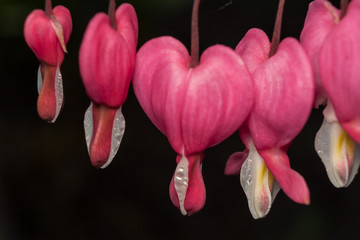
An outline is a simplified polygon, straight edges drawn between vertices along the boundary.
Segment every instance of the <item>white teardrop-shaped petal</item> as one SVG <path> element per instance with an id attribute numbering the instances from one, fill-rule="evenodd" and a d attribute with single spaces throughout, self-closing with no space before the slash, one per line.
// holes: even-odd
<path id="1" fill-rule="evenodd" d="M 64 95 L 63 94 L 63 86 L 62 75 L 60 71 L 59 64 L 56 69 L 55 80 L 55 84 L 54 89 L 55 87 L 56 106 L 56 111 L 54 119 L 50 122 L 54 123 L 56 120 L 59 114 L 63 104 Z"/>
<path id="2" fill-rule="evenodd" d="M 38 94 L 40 94 L 43 83 L 43 81 L 41 71 L 41 67 L 40 65 L 38 69 L 37 82 L 37 86 Z"/>
<path id="3" fill-rule="evenodd" d="M 329 178 L 332 184 L 336 187 L 348 187 L 353 180 L 358 170 L 360 163 L 360 146 L 348 135 L 337 121 L 328 122 L 325 116 L 321 127 L 315 137 L 315 148 L 325 167 Z"/>
<path id="4" fill-rule="evenodd" d="M 189 163 L 188 160 L 185 155 L 182 155 L 182 157 L 176 168 L 174 176 L 174 186 L 179 200 L 180 210 L 183 215 L 187 215 L 187 211 L 186 211 L 184 206 L 189 179 L 188 172 L 188 167 Z"/>
<path id="5" fill-rule="evenodd" d="M 124 134 L 125 128 L 125 120 L 121 110 L 122 110 L 121 106 L 117 111 L 114 118 L 113 125 L 111 141 L 111 148 L 109 157 L 106 163 L 102 166 L 100 167 L 103 169 L 107 167 L 111 162 L 115 156 L 118 150 L 122 140 Z"/>
<path id="6" fill-rule="evenodd" d="M 247 158 L 242 166 L 240 174 L 240 182 L 243 189 L 247 197 L 249 208 L 252 215 L 254 219 L 265 217 L 268 213 L 270 211 L 271 205 L 280 189 L 280 187 L 267 167 L 264 161 L 257 151 L 252 142 L 249 146 L 249 154 Z"/>
<path id="7" fill-rule="evenodd" d="M 89 107 L 87 109 L 84 116 L 84 122 L 85 138 L 87 146 L 88 151 L 89 153 L 90 144 L 93 133 L 93 117 L 92 110 L 93 104 L 91 103 Z"/>

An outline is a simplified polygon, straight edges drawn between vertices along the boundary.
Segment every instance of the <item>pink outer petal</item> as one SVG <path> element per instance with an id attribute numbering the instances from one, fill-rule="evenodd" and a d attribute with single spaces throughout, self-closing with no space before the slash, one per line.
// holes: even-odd
<path id="1" fill-rule="evenodd" d="M 245 119 L 252 105 L 253 97 L 252 80 L 246 67 L 240 58 L 229 48 L 219 45 L 211 47 L 204 52 L 200 61 L 200 65 L 193 69 L 189 69 L 190 57 L 186 49 L 178 40 L 170 37 L 162 37 L 152 40 L 145 44 L 138 52 L 133 84 L 135 93 L 144 110 L 152 121 L 168 138 L 174 150 L 181 155 L 185 149 L 185 154 L 189 155 L 200 152 L 222 141 L 237 129 Z"/>
<path id="2" fill-rule="evenodd" d="M 142 46 L 137 55 L 133 84 L 134 91 L 140 104 L 147 115 L 151 120 L 168 138 L 173 148 L 178 154 L 182 154 L 183 148 L 183 144 L 181 130 L 181 108 L 183 110 L 186 86 L 186 80 L 189 71 L 190 57 L 185 47 L 177 40 L 171 37 L 161 37 L 151 40 Z"/>
<path id="3" fill-rule="evenodd" d="M 250 150 L 246 149 L 242 152 L 237 152 L 232 154 L 227 161 L 226 164 L 224 172 L 225 175 L 239 175 L 240 173 L 241 168 L 247 157 L 249 153 L 249 151 Z"/>
<path id="4" fill-rule="evenodd" d="M 201 164 L 204 157 L 203 153 L 192 155 L 187 157 L 189 162 L 189 181 L 185 199 L 184 206 L 186 211 L 189 216 L 201 210 L 205 204 L 206 196 L 206 191 L 201 171 Z M 169 186 L 169 193 L 171 200 L 176 207 L 180 208 L 179 200 L 174 186 L 174 175 Z M 179 154 L 177 157 L 177 163 L 179 163 L 181 157 Z"/>
<path id="5" fill-rule="evenodd" d="M 300 43 L 304 48 L 309 57 L 313 67 L 314 77 L 316 86 L 315 89 L 315 108 L 322 104 L 326 101 L 326 94 L 324 90 L 322 85 L 321 80 L 319 69 L 319 56 L 320 50 L 323 44 L 325 39 L 331 31 L 337 24 L 340 18 L 340 11 L 333 6 L 332 6 L 330 2 L 323 0 L 316 0 L 309 4 L 309 9 L 306 17 L 304 27 L 301 33 L 300 38 Z"/>
<path id="6" fill-rule="evenodd" d="M 304 126 L 309 116 L 313 104 L 314 86 L 312 71 L 308 58 L 301 46 L 295 39 L 288 38 L 283 40 L 280 44 L 276 54 L 263 64 L 257 68 L 254 73 L 255 91 L 255 103 L 249 119 L 249 128 L 255 144 L 258 151 L 275 147 L 283 147 L 291 142 Z"/>
<path id="7" fill-rule="evenodd" d="M 182 118 L 182 132 L 184 140 L 185 152 L 191 154 L 202 151 L 223 141 L 238 129 L 248 115 L 253 103 L 253 82 L 247 68 L 241 58 L 230 48 L 220 45 L 216 45 L 209 48 L 202 54 L 199 65 L 191 71 L 188 80 L 188 87 L 185 100 Z"/>
<path id="8" fill-rule="evenodd" d="M 53 10 L 53 14 L 56 18 L 61 24 L 63 31 L 65 43 L 67 43 L 70 37 L 72 30 L 73 25 L 72 24 L 72 19 L 69 10 L 63 6 L 56 6 Z"/>
<path id="9" fill-rule="evenodd" d="M 309 190 L 305 181 L 302 176 L 295 171 L 291 169 L 288 157 L 284 151 L 279 149 L 272 149 L 268 150 L 263 150 L 258 152 L 263 158 L 268 168 L 274 176 L 281 187 L 287 196 L 297 203 L 306 204 L 310 204 L 310 195 Z"/>
<path id="10" fill-rule="evenodd" d="M 24 27 L 24 34 L 25 40 L 40 61 L 48 65 L 54 66 L 61 65 L 64 58 L 64 52 L 58 39 L 51 23 L 51 19 L 47 17 L 44 11 L 40 10 L 33 10 L 28 16 L 25 22 Z M 62 6 L 58 6 L 54 8 L 53 13 L 54 15 L 62 25 L 64 33 L 64 37 L 66 44 L 69 39 L 72 29 L 72 23 L 71 16 L 69 10 Z"/>
<path id="11" fill-rule="evenodd" d="M 241 41 L 240 41 L 235 50 L 235 52 L 239 54 L 242 58 L 246 64 L 251 73 L 253 73 L 257 67 L 267 60 L 270 52 L 270 46 L 271 44 L 265 32 L 260 29 L 254 28 L 249 30 Z"/>
<path id="12" fill-rule="evenodd" d="M 129 48 L 132 52 L 131 56 L 135 58 L 138 38 L 138 23 L 137 16 L 135 10 L 131 4 L 125 3 L 120 5 L 116 11 L 116 15 L 117 27 L 118 30 L 126 40 L 127 45 L 128 44 Z M 135 59 L 132 60 L 135 62 Z"/>
<path id="13" fill-rule="evenodd" d="M 110 22 L 108 16 L 103 13 L 98 13 L 90 22 L 84 36 L 81 46 L 79 56 L 80 71 L 87 94 L 94 103 L 106 105 L 110 107 L 118 108 L 123 104 L 127 96 L 128 91 L 134 68 L 135 60 L 136 42 L 127 43 L 127 40 L 120 31 L 117 31 L 110 26 Z M 129 34 L 130 29 L 125 28 L 126 35 Z M 137 27 L 134 27 L 133 31 L 137 31 Z M 128 19 L 124 16 L 124 21 Z M 133 35 L 136 36 L 135 32 Z"/>
<path id="14" fill-rule="evenodd" d="M 337 117 L 340 123 L 343 127 L 356 142 L 360 143 L 360 96 L 359 92 L 360 86 L 360 69 L 359 65 L 360 61 L 360 0 L 354 0 L 350 2 L 346 15 L 328 36 L 324 44 L 320 54 L 320 71 L 324 87 L 333 105 Z"/>

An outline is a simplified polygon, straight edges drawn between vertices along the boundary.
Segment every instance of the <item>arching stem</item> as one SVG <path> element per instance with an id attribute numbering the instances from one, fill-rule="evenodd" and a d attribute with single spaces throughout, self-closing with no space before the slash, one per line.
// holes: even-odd
<path id="1" fill-rule="evenodd" d="M 199 63 L 199 34 L 198 19 L 198 15 L 200 0 L 194 0 L 192 15 L 191 32 L 191 62 L 190 67 L 192 68 L 196 67 Z"/>
<path id="2" fill-rule="evenodd" d="M 345 16 L 349 2 L 348 0 L 341 0 L 340 4 L 341 10 L 341 18 L 343 18 Z"/>
<path id="3" fill-rule="evenodd" d="M 280 42 L 281 29 L 283 12 L 285 1 L 286 0 L 279 0 L 279 3 L 276 17 L 275 24 L 272 37 L 270 52 L 269 57 L 273 56 L 276 52 Z"/>
<path id="4" fill-rule="evenodd" d="M 110 0 L 109 3 L 108 15 L 110 20 L 110 25 L 113 29 L 117 30 L 116 16 L 115 13 L 116 5 L 115 0 Z"/>
<path id="5" fill-rule="evenodd" d="M 51 0 L 46 0 L 45 3 L 45 12 L 47 17 L 50 17 L 52 14 L 52 4 Z"/>

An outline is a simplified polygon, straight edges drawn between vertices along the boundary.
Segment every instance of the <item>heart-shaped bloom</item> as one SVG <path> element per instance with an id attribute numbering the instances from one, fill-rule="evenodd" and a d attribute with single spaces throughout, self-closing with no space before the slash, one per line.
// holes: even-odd
<path id="1" fill-rule="evenodd" d="M 115 14 L 115 4 L 113 1 L 113 15 L 110 17 L 104 13 L 99 13 L 94 16 L 90 22 L 87 28 L 83 38 L 79 54 L 79 63 L 81 76 L 87 93 L 92 102 L 85 114 L 84 125 L 87 145 L 92 164 L 96 167 L 104 168 L 110 164 L 118 149 L 124 133 L 125 127 L 125 121 L 121 112 L 121 108 L 127 96 L 128 90 L 134 70 L 138 32 L 138 25 L 136 13 L 133 7 L 129 4 L 123 4 L 119 6 Z"/>
<path id="2" fill-rule="evenodd" d="M 238 45 L 235 50 L 244 60 L 251 72 L 254 80 L 255 93 L 254 98 L 254 106 L 245 125 L 240 130 L 240 135 L 247 149 L 244 153 L 235 153 L 229 159 L 225 170 L 227 174 L 237 173 L 241 167 L 240 178 L 241 184 L 247 196 L 250 210 L 254 218 L 264 217 L 269 211 L 272 203 L 279 189 L 277 182 L 283 190 L 294 202 L 309 204 L 309 190 L 303 177 L 291 168 L 286 152 L 290 144 L 306 123 L 313 105 L 314 84 L 311 66 L 307 56 L 298 41 L 292 38 L 286 38 L 280 44 L 275 54 L 269 58 L 270 48 L 270 42 L 266 34 L 261 29 L 250 29 Z"/>
<path id="3" fill-rule="evenodd" d="M 327 98 L 327 106 L 324 111 L 324 120 L 315 140 L 315 147 L 326 168 L 330 181 L 337 187 L 346 187 L 351 183 L 357 171 L 360 164 L 360 110 L 357 109 L 360 102 L 360 96 L 357 91 L 360 87 L 359 75 L 360 53 L 360 0 L 355 0 L 351 1 L 344 16 L 341 16 L 341 11 L 337 9 L 329 2 L 325 0 L 316 0 L 310 4 L 300 39 L 312 62 L 317 84 L 317 92 L 322 92 L 322 102 Z"/>
<path id="4" fill-rule="evenodd" d="M 170 185 L 170 196 L 173 203 L 180 209 L 183 214 L 192 214 L 200 210 L 204 206 L 206 195 L 201 170 L 201 165 L 204 157 L 203 150 L 217 144 L 224 140 L 238 129 L 247 116 L 252 106 L 253 100 L 253 83 L 247 68 L 241 58 L 230 48 L 220 45 L 213 46 L 204 51 L 197 66 L 191 67 L 191 58 L 183 44 L 174 38 L 165 36 L 150 40 L 142 46 L 137 55 L 133 85 L 136 96 L 146 114 L 160 131 L 166 135 L 171 145 L 177 154 L 177 167 Z"/>
<path id="5" fill-rule="evenodd" d="M 62 6 L 57 6 L 52 9 L 50 0 L 46 0 L 46 12 L 38 9 L 31 12 L 26 19 L 24 26 L 24 34 L 25 40 L 40 62 L 40 66 L 38 72 L 38 91 L 39 95 L 37 103 L 37 110 L 40 117 L 46 121 L 55 122 L 56 119 L 63 105 L 63 93 L 62 76 L 60 71 L 60 67 L 63 61 L 66 50 L 66 45 L 70 37 L 72 29 L 72 21 L 70 13 L 68 9 Z"/>

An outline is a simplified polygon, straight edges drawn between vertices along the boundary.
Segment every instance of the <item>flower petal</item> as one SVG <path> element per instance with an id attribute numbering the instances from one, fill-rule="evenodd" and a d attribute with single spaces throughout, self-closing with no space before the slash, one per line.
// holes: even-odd
<path id="1" fill-rule="evenodd" d="M 242 166 L 244 162 L 247 158 L 250 150 L 246 149 L 242 152 L 237 152 L 232 154 L 227 161 L 226 164 L 224 172 L 225 175 L 236 175 L 240 174 L 240 171 Z"/>
<path id="2" fill-rule="evenodd" d="M 215 145 L 224 140 L 237 130 L 247 117 L 253 104 L 253 84 L 252 79 L 244 63 L 232 49 L 221 45 L 216 45 L 205 50 L 201 57 L 200 64 L 189 73 L 187 89 L 182 117 L 182 131 L 186 155 L 203 151 L 207 148 Z"/>
<path id="3" fill-rule="evenodd" d="M 182 154 L 183 146 L 181 127 L 181 116 L 184 103 L 186 85 L 189 72 L 190 57 L 185 47 L 177 40 L 171 37 L 160 37 L 151 40 L 142 46 L 137 55 L 133 83 L 134 91 L 140 104 L 147 115 L 156 126 L 168 137 L 169 141 L 174 149 L 178 154 Z"/>
<path id="4" fill-rule="evenodd" d="M 257 151 L 254 145 L 251 144 L 248 157 L 247 158 L 242 166 L 240 176 L 240 182 L 243 189 L 247 197 L 249 208 L 252 215 L 254 219 L 262 218 L 266 216 L 270 210 L 271 205 L 280 189 L 280 188 L 273 176 L 266 166 L 264 161 Z"/>
<path id="5" fill-rule="evenodd" d="M 274 176 L 276 180 L 279 184 L 287 196 L 297 203 L 306 204 L 310 204 L 310 195 L 309 190 L 305 181 L 303 177 L 298 173 L 290 168 L 290 165 L 288 157 L 286 153 L 280 149 L 271 149 L 267 150 L 258 150 L 259 153 L 263 158 L 268 168 Z"/>
<path id="6" fill-rule="evenodd" d="M 280 43 L 277 53 L 257 68 L 254 73 L 255 91 L 255 104 L 249 118 L 249 128 L 255 145 L 258 150 L 276 147 L 282 148 L 291 142 L 304 126 L 310 114 L 312 108 L 314 92 L 314 84 L 311 66 L 307 57 L 301 46 L 295 39 L 287 38 Z"/>
<path id="7" fill-rule="evenodd" d="M 330 102 L 324 111 L 325 118 L 321 127 L 316 135 L 315 142 L 315 148 L 325 166 L 329 178 L 332 184 L 336 187 L 348 187 L 353 180 L 358 170 L 360 163 L 360 148 L 359 144 L 355 143 L 339 124 L 336 118 L 334 120 L 334 113 L 328 118 L 329 112 L 333 112 Z"/>
<path id="8" fill-rule="evenodd" d="M 249 30 L 241 41 L 240 41 L 235 50 L 235 52 L 239 54 L 243 59 L 252 74 L 256 69 L 256 68 L 268 59 L 270 51 L 270 46 L 271 44 L 265 32 L 260 29 L 254 28 Z"/>
<path id="9" fill-rule="evenodd" d="M 323 0 L 315 0 L 309 4 L 309 7 L 304 26 L 300 36 L 300 42 L 303 47 L 308 55 L 312 65 L 313 66 L 314 78 L 316 86 L 315 89 L 315 107 L 325 103 L 326 99 L 326 94 L 323 88 L 320 75 L 319 68 L 319 53 L 324 41 L 333 28 L 339 23 L 340 19 L 340 11 L 333 6 L 329 1 Z"/>
<path id="10" fill-rule="evenodd" d="M 80 71 L 85 88 L 88 95 L 92 101 L 98 104 L 104 104 L 110 107 L 119 108 L 124 102 L 127 96 L 128 90 L 132 76 L 135 62 L 134 50 L 128 46 L 127 41 L 122 35 L 122 33 L 117 31 L 110 26 L 110 21 L 107 15 L 103 13 L 98 13 L 90 22 L 84 35 L 79 54 Z"/>

